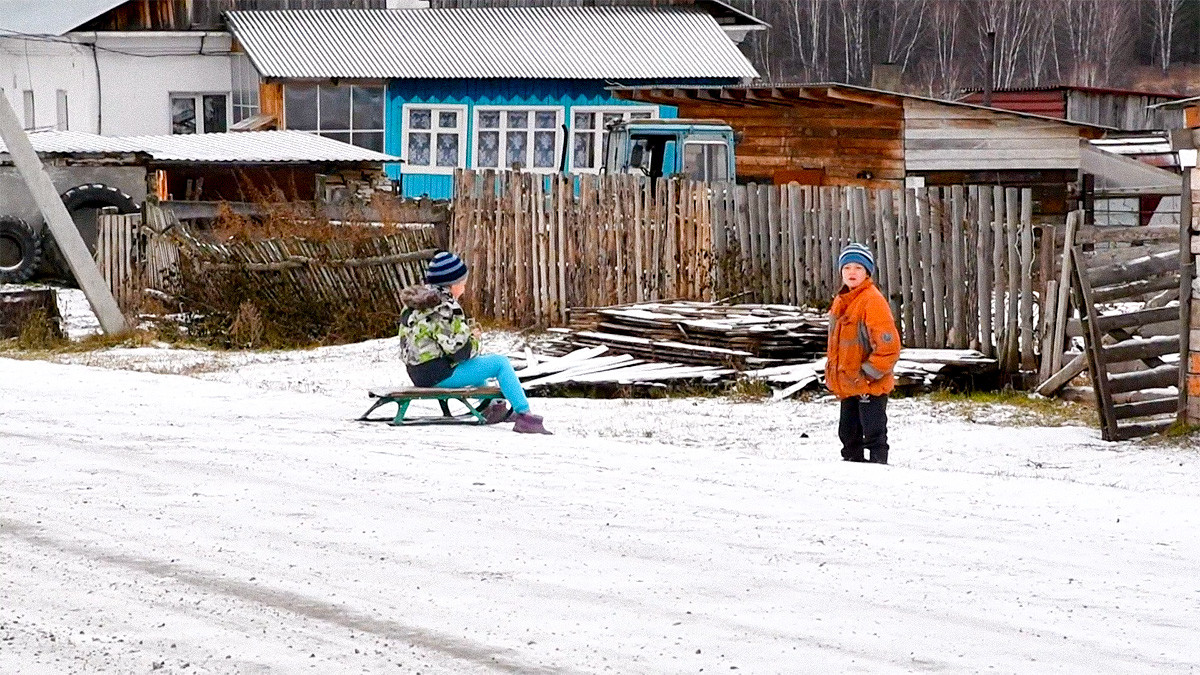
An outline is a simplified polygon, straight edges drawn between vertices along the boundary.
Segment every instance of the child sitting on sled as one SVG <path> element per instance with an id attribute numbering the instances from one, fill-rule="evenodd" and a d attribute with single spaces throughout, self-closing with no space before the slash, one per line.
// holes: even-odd
<path id="1" fill-rule="evenodd" d="M 550 434 L 544 427 L 542 417 L 532 414 L 521 384 L 508 359 L 501 354 L 478 355 L 479 332 L 468 319 L 458 300 L 465 291 L 468 272 L 466 264 L 457 255 L 442 251 L 433 256 L 426 275 L 426 284 L 409 287 L 400 294 L 404 305 L 399 332 L 402 356 L 413 384 L 419 387 L 454 388 L 483 386 L 491 379 L 496 379 L 504 396 L 512 405 L 513 430 L 519 433 Z M 509 419 L 509 409 L 503 401 L 494 401 L 483 413 L 489 425 Z"/>

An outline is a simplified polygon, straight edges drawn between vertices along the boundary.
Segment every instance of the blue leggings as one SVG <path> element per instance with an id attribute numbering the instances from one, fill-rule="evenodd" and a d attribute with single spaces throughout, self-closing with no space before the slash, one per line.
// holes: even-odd
<path id="1" fill-rule="evenodd" d="M 443 388 L 453 388 L 483 386 L 491 378 L 497 379 L 501 390 L 506 399 L 512 404 L 515 413 L 526 413 L 530 408 L 520 382 L 514 371 L 508 358 L 502 355 L 490 354 L 477 356 L 458 364 L 451 375 L 436 386 Z"/>

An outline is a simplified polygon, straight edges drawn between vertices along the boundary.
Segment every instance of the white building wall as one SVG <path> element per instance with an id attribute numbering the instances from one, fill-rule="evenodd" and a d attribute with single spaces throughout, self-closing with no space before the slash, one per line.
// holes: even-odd
<path id="1" fill-rule="evenodd" d="M 0 83 L 19 117 L 23 119 L 23 91 L 34 91 L 35 117 L 33 127 L 54 128 L 57 122 L 57 90 L 68 91 L 69 129 L 113 136 L 171 133 L 170 96 L 176 93 L 229 93 L 231 85 L 230 54 L 231 36 L 225 32 L 127 32 L 71 33 L 61 38 L 0 38 Z"/>

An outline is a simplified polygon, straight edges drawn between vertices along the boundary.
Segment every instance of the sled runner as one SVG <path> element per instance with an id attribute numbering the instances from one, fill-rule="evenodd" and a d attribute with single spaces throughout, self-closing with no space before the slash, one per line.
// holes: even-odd
<path id="1" fill-rule="evenodd" d="M 483 412 L 493 400 L 504 400 L 503 395 L 498 387 L 435 388 L 407 387 L 384 393 L 369 392 L 369 396 L 376 399 L 372 406 L 360 417 L 359 421 L 375 421 L 388 422 L 394 426 L 409 426 L 425 424 L 487 424 Z M 407 414 L 410 404 L 417 400 L 436 400 L 441 408 L 442 416 L 427 416 L 408 418 Z M 369 415 L 377 409 L 389 403 L 395 403 L 398 407 L 396 415 L 391 418 L 382 417 L 370 419 Z M 450 401 L 458 401 L 468 410 L 464 413 L 454 414 L 450 409 Z"/>

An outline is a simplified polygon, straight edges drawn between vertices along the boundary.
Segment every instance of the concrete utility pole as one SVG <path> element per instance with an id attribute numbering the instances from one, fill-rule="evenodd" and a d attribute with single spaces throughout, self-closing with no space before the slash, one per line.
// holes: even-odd
<path id="1" fill-rule="evenodd" d="M 111 335 L 127 331 L 126 321 L 110 289 L 100 273 L 82 238 L 9 102 L 4 89 L 0 87 L 0 134 L 16 167 L 38 206 L 58 246 L 95 313 L 104 332 Z"/>

